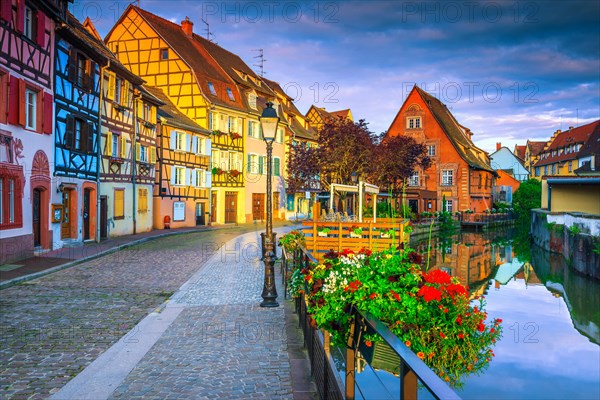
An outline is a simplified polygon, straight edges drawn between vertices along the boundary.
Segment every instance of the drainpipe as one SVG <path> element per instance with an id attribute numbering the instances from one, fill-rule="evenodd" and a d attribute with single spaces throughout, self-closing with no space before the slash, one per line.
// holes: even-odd
<path id="1" fill-rule="evenodd" d="M 137 113 L 138 113 L 137 106 L 137 99 L 141 97 L 141 94 L 134 89 L 133 94 L 133 105 L 134 137 L 132 141 L 132 180 L 133 194 L 132 198 L 133 224 L 133 232 L 134 236 L 137 232 L 137 228 L 136 226 L 137 220 L 136 215 L 137 211 L 137 207 L 136 194 L 137 190 L 136 185 L 136 168 L 137 166 L 136 161 L 137 153 L 138 129 L 138 125 L 139 123 Z"/>
<path id="2" fill-rule="evenodd" d="M 547 194 L 548 210 L 550 213 L 551 211 L 551 188 L 552 188 L 550 184 L 548 184 Z"/>
<path id="3" fill-rule="evenodd" d="M 96 243 L 100 243 L 100 236 L 101 228 L 100 223 L 102 222 L 100 218 L 101 209 L 100 192 L 100 175 L 102 167 L 101 135 L 102 129 L 102 110 L 104 98 L 103 94 L 104 78 L 104 72 L 106 68 L 110 68 L 110 58 L 107 64 L 108 65 L 100 67 L 99 101 L 98 122 L 98 129 L 96 142 L 97 144 L 97 150 L 96 154 L 97 162 L 96 191 L 96 230 L 95 239 Z"/>

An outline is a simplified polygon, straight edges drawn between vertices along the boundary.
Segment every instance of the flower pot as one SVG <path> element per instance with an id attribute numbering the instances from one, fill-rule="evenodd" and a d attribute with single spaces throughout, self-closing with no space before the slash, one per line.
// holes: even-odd
<path id="1" fill-rule="evenodd" d="M 362 236 L 362 232 L 361 234 L 357 234 L 353 232 L 350 232 L 350 238 L 361 238 Z"/>
<path id="2" fill-rule="evenodd" d="M 328 237 L 328 233 L 326 232 L 317 232 L 317 236 L 322 237 Z"/>
<path id="3" fill-rule="evenodd" d="M 382 238 L 390 238 L 390 235 L 386 233 L 381 233 L 380 236 Z"/>

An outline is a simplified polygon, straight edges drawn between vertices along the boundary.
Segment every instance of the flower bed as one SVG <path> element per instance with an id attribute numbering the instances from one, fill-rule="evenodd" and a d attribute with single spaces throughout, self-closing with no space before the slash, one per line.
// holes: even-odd
<path id="1" fill-rule="evenodd" d="M 477 306 L 471 306 L 467 288 L 443 271 L 435 270 L 425 273 L 421 270 L 422 257 L 411 250 L 388 251 L 376 253 L 364 249 L 357 253 L 347 249 L 339 253 L 330 252 L 323 263 L 301 270 L 294 271 L 289 287 L 297 293 L 305 289 L 309 313 L 313 314 L 317 325 L 331 333 L 332 343 L 341 347 L 345 346 L 349 334 L 351 309 L 355 307 L 362 312 L 368 312 L 386 324 L 420 358 L 440 376 L 452 385 L 460 385 L 462 376 L 480 371 L 488 365 L 494 354 L 491 348 L 501 335 L 500 319 L 489 324 L 485 323 L 487 315 L 483 310 L 485 303 L 483 297 L 477 298 Z M 367 345 L 382 340 L 375 336 L 365 338 Z"/>

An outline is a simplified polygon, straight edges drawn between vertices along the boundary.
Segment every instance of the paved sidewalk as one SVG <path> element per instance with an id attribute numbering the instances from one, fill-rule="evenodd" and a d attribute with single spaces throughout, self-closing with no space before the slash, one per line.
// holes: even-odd
<path id="1" fill-rule="evenodd" d="M 259 259 L 260 233 L 252 232 L 233 238 L 207 259 L 196 273 L 159 309 L 151 313 L 52 397 L 56 399 L 113 399 L 230 398 L 305 399 L 318 397 L 308 377 L 308 363 L 290 352 L 290 348 L 297 348 L 297 343 L 288 343 L 288 334 L 298 322 L 286 314 L 280 276 L 277 280 L 280 308 L 259 308 L 264 272 L 263 264 Z M 278 228 L 278 235 L 292 228 Z"/>

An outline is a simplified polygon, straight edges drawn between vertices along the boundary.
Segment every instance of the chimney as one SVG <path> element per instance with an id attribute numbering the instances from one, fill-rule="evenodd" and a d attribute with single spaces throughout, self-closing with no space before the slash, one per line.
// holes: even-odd
<path id="1" fill-rule="evenodd" d="M 574 129 L 574 126 L 569 126 L 569 130 L 570 130 Z"/>
<path id="2" fill-rule="evenodd" d="M 501 148 L 502 147 L 501 142 L 497 142 L 496 145 L 496 151 L 499 151 Z"/>
<path id="3" fill-rule="evenodd" d="M 191 36 L 193 33 L 193 22 L 192 22 L 188 19 L 190 18 L 186 16 L 185 20 L 181 22 L 181 24 L 182 28 L 186 35 Z"/>

